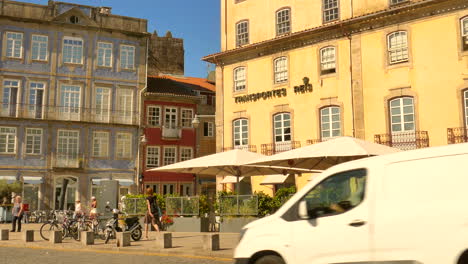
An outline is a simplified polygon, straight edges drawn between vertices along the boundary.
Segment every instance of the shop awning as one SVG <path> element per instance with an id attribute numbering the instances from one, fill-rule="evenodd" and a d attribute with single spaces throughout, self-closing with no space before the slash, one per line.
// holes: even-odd
<path id="1" fill-rule="evenodd" d="M 221 184 L 226 184 L 237 183 L 238 181 L 236 176 L 225 176 L 225 177 L 221 182 Z M 239 182 L 241 182 L 244 178 L 245 177 L 239 177 Z"/>
<path id="2" fill-rule="evenodd" d="M 115 179 L 120 182 L 118 183 L 122 186 L 130 186 L 134 184 L 134 181 L 130 179 Z"/>
<path id="3" fill-rule="evenodd" d="M 0 180 L 4 180 L 7 181 L 7 184 L 10 184 L 15 182 L 16 181 L 16 177 L 14 176 L 0 176 Z"/>
<path id="4" fill-rule="evenodd" d="M 284 175 L 278 174 L 276 175 L 270 175 L 266 176 L 260 184 L 261 185 L 267 185 L 282 184 L 287 180 L 288 176 L 289 175 Z"/>
<path id="5" fill-rule="evenodd" d="M 35 176 L 23 176 L 23 180 L 25 184 L 42 184 L 43 182 L 43 177 L 37 176 L 33 177 Z"/>

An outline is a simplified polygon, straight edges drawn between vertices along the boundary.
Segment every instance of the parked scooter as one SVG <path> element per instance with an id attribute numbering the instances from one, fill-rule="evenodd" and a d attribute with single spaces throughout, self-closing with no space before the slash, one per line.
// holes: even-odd
<path id="1" fill-rule="evenodd" d="M 142 227 L 139 222 L 138 216 L 125 218 L 125 226 L 123 230 L 118 224 L 118 217 L 121 212 L 117 209 L 112 209 L 113 217 L 107 221 L 105 231 L 104 230 L 105 236 L 105 243 L 107 244 L 110 239 L 116 239 L 116 232 L 120 232 L 124 231 L 127 232 L 131 232 L 131 238 L 135 241 L 141 240 L 142 234 Z"/>

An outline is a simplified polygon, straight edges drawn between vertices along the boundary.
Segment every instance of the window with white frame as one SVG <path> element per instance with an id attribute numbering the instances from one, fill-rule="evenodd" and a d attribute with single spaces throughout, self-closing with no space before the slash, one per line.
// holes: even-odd
<path id="1" fill-rule="evenodd" d="M 213 137 L 214 133 L 214 123 L 212 122 L 204 122 L 204 136 L 207 137 Z"/>
<path id="2" fill-rule="evenodd" d="M 177 114 L 177 108 L 175 107 L 165 107 L 165 122 L 164 126 L 167 128 L 169 128 L 173 129 L 177 128 L 178 121 Z"/>
<path id="3" fill-rule="evenodd" d="M 26 154 L 30 154 L 37 155 L 41 154 L 42 145 L 43 129 L 37 128 L 26 128 L 26 141 L 25 139 L 26 145 Z"/>
<path id="4" fill-rule="evenodd" d="M 103 67 L 111 67 L 112 63 L 112 47 L 113 47 L 112 43 L 100 42 L 98 42 L 98 52 L 97 65 Z"/>
<path id="5" fill-rule="evenodd" d="M 289 8 L 285 8 L 278 11 L 277 10 L 276 17 L 276 31 L 277 35 L 280 35 L 288 33 L 291 31 L 291 21 L 290 10 Z"/>
<path id="6" fill-rule="evenodd" d="M 133 100 L 134 91 L 131 89 L 118 89 L 117 92 L 117 114 L 120 121 L 122 123 L 128 124 L 132 122 L 132 118 Z"/>
<path id="7" fill-rule="evenodd" d="M 465 116 L 465 127 L 468 127 L 468 90 L 465 90 L 463 94 L 464 94 L 464 100 Z"/>
<path id="8" fill-rule="evenodd" d="M 120 65 L 121 69 L 130 69 L 130 70 L 134 69 L 135 57 L 135 48 L 134 46 L 122 45 L 120 47 Z"/>
<path id="9" fill-rule="evenodd" d="M 159 188 L 159 184 L 153 183 L 148 183 L 150 184 L 146 184 L 145 187 L 146 189 L 151 188 L 153 189 L 154 193 L 158 193 L 160 192 Z"/>
<path id="10" fill-rule="evenodd" d="M 281 57 L 274 60 L 274 79 L 275 83 L 280 83 L 288 81 L 288 64 L 287 57 Z"/>
<path id="11" fill-rule="evenodd" d="M 466 17 L 461 20 L 461 24 L 462 42 L 463 50 L 466 51 L 468 51 L 468 17 Z"/>
<path id="12" fill-rule="evenodd" d="M 181 147 L 180 150 L 180 161 L 184 161 L 189 160 L 193 158 L 193 149 L 189 147 Z"/>
<path id="13" fill-rule="evenodd" d="M 71 120 L 79 120 L 80 110 L 81 87 L 74 85 L 62 85 L 60 93 L 60 102 L 59 111 L 61 114 L 62 119 Z"/>
<path id="14" fill-rule="evenodd" d="M 234 91 L 236 92 L 245 90 L 246 86 L 246 67 L 238 67 L 234 69 Z"/>
<path id="15" fill-rule="evenodd" d="M 111 96 L 111 89 L 106 87 L 96 87 L 95 102 L 95 120 L 98 122 L 108 122 L 110 119 Z"/>
<path id="16" fill-rule="evenodd" d="M 45 83 L 41 82 L 31 82 L 29 86 L 29 98 L 28 103 L 29 117 L 34 118 L 43 118 L 43 107 L 44 101 Z"/>
<path id="17" fill-rule="evenodd" d="M 104 157 L 108 157 L 109 151 L 109 132 L 101 131 L 93 131 L 93 156 L 102 158 Z"/>
<path id="18" fill-rule="evenodd" d="M 0 127 L 0 154 L 14 154 L 16 151 L 16 128 L 12 127 Z"/>
<path id="19" fill-rule="evenodd" d="M 40 35 L 32 35 L 32 42 L 31 46 L 32 50 L 32 60 L 45 61 L 47 60 L 48 50 L 48 36 Z"/>
<path id="20" fill-rule="evenodd" d="M 116 138 L 116 157 L 119 158 L 131 158 L 132 152 L 132 134 L 130 133 L 117 133 Z"/>
<path id="21" fill-rule="evenodd" d="M 334 137 L 341 136 L 341 127 L 340 108 L 335 106 L 329 106 L 331 107 L 326 107 L 321 109 L 320 111 L 321 137 L 322 140 Z"/>
<path id="22" fill-rule="evenodd" d="M 175 184 L 163 184 L 162 187 L 162 193 L 163 195 L 170 194 L 174 194 L 175 192 Z"/>
<path id="23" fill-rule="evenodd" d="M 147 109 L 147 124 L 150 126 L 160 126 L 161 124 L 161 107 L 159 106 L 148 106 Z"/>
<path id="24" fill-rule="evenodd" d="M 321 71 L 322 75 L 336 72 L 336 52 L 335 47 L 325 47 L 320 50 Z"/>
<path id="25" fill-rule="evenodd" d="M 325 23 L 339 19 L 339 0 L 323 0 L 323 20 Z"/>
<path id="26" fill-rule="evenodd" d="M 63 41 L 63 62 L 65 63 L 82 64 L 83 60 L 82 58 L 83 56 L 83 41 L 81 38 L 77 38 L 66 37 Z"/>
<path id="27" fill-rule="evenodd" d="M 146 151 L 146 167 L 159 167 L 160 165 L 160 147 L 158 146 L 147 146 Z"/>
<path id="28" fill-rule="evenodd" d="M 248 21 L 241 21 L 236 24 L 236 46 L 240 46 L 245 45 L 249 43 L 249 25 Z"/>
<path id="29" fill-rule="evenodd" d="M 183 196 L 192 196 L 193 194 L 193 184 L 191 183 L 181 183 L 180 186 L 180 195 Z"/>
<path id="30" fill-rule="evenodd" d="M 79 131 L 71 130 L 58 130 L 57 145 L 57 165 L 61 167 L 76 166 L 78 162 L 79 152 Z"/>
<path id="31" fill-rule="evenodd" d="M 201 104 L 206 105 L 208 103 L 207 96 L 208 95 L 201 95 L 199 96 L 201 100 Z"/>
<path id="32" fill-rule="evenodd" d="M 176 162 L 176 156 L 177 158 L 176 151 L 176 147 L 164 147 L 164 151 L 163 155 L 164 159 L 164 165 L 168 165 L 172 164 Z"/>
<path id="33" fill-rule="evenodd" d="M 247 146 L 248 144 L 248 120 L 246 119 L 238 119 L 233 122 L 233 130 L 234 148 L 238 147 Z"/>
<path id="34" fill-rule="evenodd" d="M 394 64 L 408 61 L 409 55 L 408 51 L 408 47 L 407 32 L 403 31 L 398 31 L 392 33 L 388 35 L 388 52 L 389 62 L 390 64 Z"/>
<path id="35" fill-rule="evenodd" d="M 291 117 L 290 113 L 281 113 L 274 116 L 274 136 L 275 142 L 287 142 L 291 141 Z"/>
<path id="36" fill-rule="evenodd" d="M 191 128 L 192 126 L 193 113 L 193 109 L 181 109 L 181 119 L 182 127 L 184 127 Z"/>
<path id="37" fill-rule="evenodd" d="M 5 116 L 16 117 L 18 104 L 18 96 L 20 84 L 20 80 L 9 80 L 7 79 L 3 81 L 3 91 L 2 96 L 3 94 L 2 103 L 2 116 Z"/>
<path id="38" fill-rule="evenodd" d="M 23 33 L 13 32 L 7 32 L 6 35 L 6 57 L 13 58 L 22 58 L 23 54 Z"/>
<path id="39" fill-rule="evenodd" d="M 390 4 L 393 5 L 399 4 L 404 2 L 408 2 L 410 0 L 390 0 Z"/>
<path id="40" fill-rule="evenodd" d="M 391 129 L 392 133 L 415 131 L 415 115 L 413 101 L 413 97 L 400 97 L 402 98 L 397 98 L 390 101 L 390 109 Z"/>

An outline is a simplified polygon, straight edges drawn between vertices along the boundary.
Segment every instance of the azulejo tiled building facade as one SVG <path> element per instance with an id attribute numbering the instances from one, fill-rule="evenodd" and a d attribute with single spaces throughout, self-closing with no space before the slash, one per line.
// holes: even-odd
<path id="1" fill-rule="evenodd" d="M 207 56 L 203 59 L 217 65 L 217 151 L 230 147 L 245 148 L 268 155 L 340 136 L 351 136 L 400 148 L 405 150 L 467 141 L 468 102 L 468 3 L 460 0 L 377 0 L 373 1 L 353 0 L 288 1 L 272 0 L 221 0 L 221 52 Z M 265 177 L 252 177 L 252 189 L 271 193 L 274 188 L 272 184 L 261 185 Z M 295 175 L 295 183 L 299 188 L 306 183 L 308 177 Z"/>

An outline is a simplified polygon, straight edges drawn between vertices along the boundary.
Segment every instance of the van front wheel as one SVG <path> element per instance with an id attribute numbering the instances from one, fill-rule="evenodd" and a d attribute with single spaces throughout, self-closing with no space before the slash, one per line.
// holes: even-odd
<path id="1" fill-rule="evenodd" d="M 285 264 L 284 260 L 280 257 L 276 255 L 269 255 L 261 257 L 254 262 L 254 264 Z"/>

